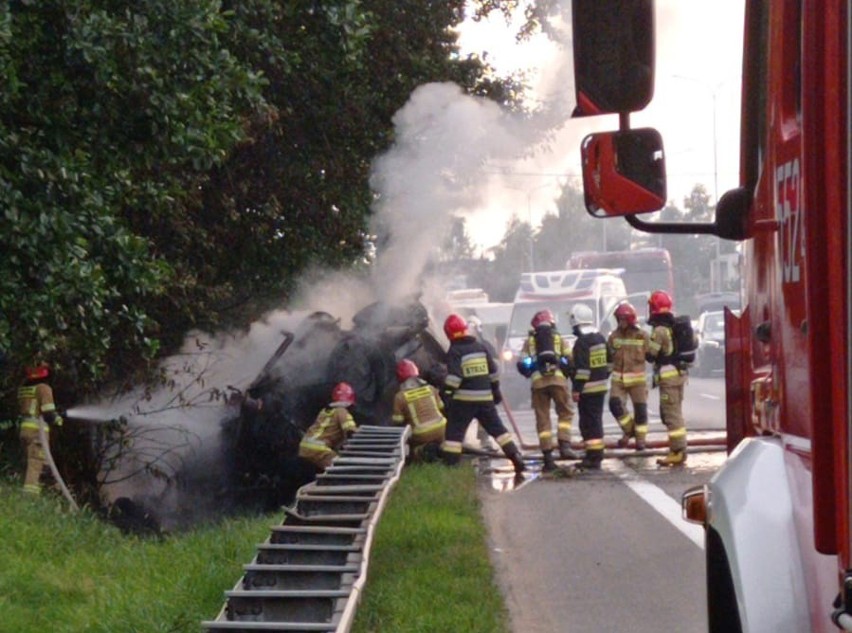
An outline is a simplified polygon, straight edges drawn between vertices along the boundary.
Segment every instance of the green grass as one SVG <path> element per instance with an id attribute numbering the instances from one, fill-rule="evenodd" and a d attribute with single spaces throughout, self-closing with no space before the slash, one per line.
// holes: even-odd
<path id="1" fill-rule="evenodd" d="M 200 632 L 200 620 L 215 618 L 224 601 L 223 591 L 232 587 L 240 577 L 243 564 L 251 561 L 257 543 L 267 538 L 274 517 L 235 519 L 161 540 L 144 540 L 123 536 L 117 529 L 85 512 L 70 514 L 64 501 L 54 496 L 32 497 L 21 492 L 19 486 L 0 482 L 0 629 L 2 633 L 86 632 L 95 633 Z"/>
<path id="2" fill-rule="evenodd" d="M 0 480 L 0 633 L 176 633 L 201 631 L 200 621 L 215 618 L 224 602 L 223 591 L 232 588 L 255 553 L 255 545 L 268 537 L 270 526 L 282 520 L 280 514 L 231 520 L 157 540 L 128 537 L 88 512 L 70 513 L 64 500 L 56 496 L 32 497 L 21 492 L 19 483 Z M 440 466 L 406 467 L 380 519 L 373 544 L 366 588 L 356 616 L 355 633 L 481 632 L 507 633 L 505 608 L 492 576 L 476 490 L 475 474 L 471 468 L 450 469 Z"/>
<path id="3" fill-rule="evenodd" d="M 487 549 L 485 529 L 482 522 L 473 469 L 464 467 L 451 469 L 438 465 L 408 466 L 393 491 L 377 527 L 370 560 L 366 587 L 353 627 L 354 633 L 418 633 L 451 631 L 455 633 L 506 633 L 509 629 L 505 606 L 494 580 Z"/>

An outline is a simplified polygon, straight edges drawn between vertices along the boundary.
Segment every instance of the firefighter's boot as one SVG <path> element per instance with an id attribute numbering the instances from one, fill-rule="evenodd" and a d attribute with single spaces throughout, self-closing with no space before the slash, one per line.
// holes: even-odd
<path id="1" fill-rule="evenodd" d="M 636 425 L 634 429 L 635 436 L 635 451 L 642 451 L 646 449 L 646 438 L 648 427 L 645 425 Z"/>
<path id="2" fill-rule="evenodd" d="M 576 452 L 571 446 L 569 441 L 560 440 L 558 443 L 560 458 L 566 460 L 577 460 L 581 459 L 581 455 Z"/>
<path id="3" fill-rule="evenodd" d="M 521 452 L 513 442 L 508 442 L 503 448 L 505 454 L 512 464 L 516 474 L 520 474 L 526 471 L 526 467 Z"/>
<path id="4" fill-rule="evenodd" d="M 632 414 L 627 414 L 617 419 L 617 421 L 622 430 L 623 435 L 617 442 L 617 446 L 620 448 L 626 448 L 628 445 L 631 437 L 634 437 L 635 433 L 634 418 Z"/>
<path id="5" fill-rule="evenodd" d="M 686 450 L 670 450 L 668 454 L 657 460 L 657 465 L 664 467 L 672 467 L 683 466 L 686 461 Z"/>
<path id="6" fill-rule="evenodd" d="M 556 464 L 551 450 L 546 450 L 542 452 L 543 456 L 543 461 L 542 472 L 552 472 L 557 470 L 558 468 L 557 464 Z"/>
<path id="7" fill-rule="evenodd" d="M 603 450 L 587 449 L 584 457 L 577 466 L 581 470 L 600 470 L 603 457 Z"/>

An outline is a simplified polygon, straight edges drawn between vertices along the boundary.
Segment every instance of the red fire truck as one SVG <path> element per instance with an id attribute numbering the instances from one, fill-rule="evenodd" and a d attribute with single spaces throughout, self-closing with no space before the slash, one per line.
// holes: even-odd
<path id="1" fill-rule="evenodd" d="M 577 116 L 619 113 L 619 131 L 588 135 L 581 148 L 587 209 L 595 216 L 624 216 L 633 227 L 651 232 L 707 233 L 742 242 L 744 252 L 742 314 L 726 313 L 727 422 L 730 456 L 707 485 L 683 494 L 685 516 L 706 526 L 709 629 L 715 633 L 760 632 L 852 631 L 852 502 L 852 418 L 850 414 L 850 252 L 852 248 L 850 213 L 850 48 L 852 11 L 849 0 L 748 0 L 745 14 L 740 167 L 740 185 L 719 198 L 713 223 L 683 225 L 638 218 L 637 214 L 661 209 L 666 199 L 663 143 L 655 129 L 630 129 L 629 115 L 647 106 L 653 93 L 653 2 L 649 0 L 573 0 Z M 733 45 L 720 35 L 720 46 Z"/>

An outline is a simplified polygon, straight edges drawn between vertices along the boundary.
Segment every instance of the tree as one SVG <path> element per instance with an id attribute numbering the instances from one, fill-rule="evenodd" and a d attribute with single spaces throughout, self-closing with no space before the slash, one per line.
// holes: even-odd
<path id="1" fill-rule="evenodd" d="M 425 81 L 454 80 L 469 91 L 510 102 L 499 81 L 484 79 L 486 67 L 477 59 L 458 57 L 452 28 L 464 17 L 464 1 L 437 3 L 337 0 L 314 3 L 275 0 L 151 2 L 91 0 L 20 0 L 0 6 L 0 75 L 6 88 L 0 96 L 0 202 L 4 211 L 0 239 L 0 344 L 14 369 L 36 357 L 49 358 L 70 387 L 82 392 L 121 378 L 179 344 L 188 329 L 245 324 L 289 291 L 297 274 L 313 264 L 348 265 L 362 257 L 372 196 L 368 180 L 371 159 L 392 141 L 391 118 L 415 86 Z"/>

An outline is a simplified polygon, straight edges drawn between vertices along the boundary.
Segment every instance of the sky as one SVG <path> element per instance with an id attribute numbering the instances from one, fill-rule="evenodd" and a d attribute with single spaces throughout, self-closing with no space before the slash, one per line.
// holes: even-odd
<path id="1" fill-rule="evenodd" d="M 554 201 L 562 184 L 569 181 L 579 187 L 579 143 L 589 132 L 617 129 L 616 115 L 570 120 L 574 97 L 569 25 L 554 25 L 565 36 L 562 47 L 541 35 L 520 46 L 514 41 L 514 25 L 506 25 L 501 15 L 482 23 L 466 22 L 460 30 L 462 52 L 487 51 L 487 60 L 500 71 L 526 70 L 533 88 L 531 96 L 539 110 L 528 120 L 516 121 L 492 111 L 486 104 L 466 104 L 467 116 L 480 116 L 470 120 L 459 110 L 441 123 L 435 123 L 454 107 L 451 100 L 464 101 L 462 95 L 428 96 L 433 112 L 419 120 L 404 123 L 423 131 L 432 126 L 437 137 L 452 136 L 454 126 L 463 141 L 488 146 L 478 153 L 464 147 L 456 161 L 475 161 L 483 183 L 477 191 L 433 201 L 438 205 L 448 204 L 467 218 L 468 233 L 483 250 L 499 242 L 513 213 L 536 226 L 546 212 L 556 210 Z M 657 40 L 655 95 L 647 110 L 631 115 L 632 127 L 655 127 L 664 135 L 670 200 L 682 208 L 682 201 L 696 183 L 704 184 L 713 200 L 738 183 L 739 87 L 744 0 L 656 0 Z M 435 163 L 427 146 L 421 146 L 417 153 L 427 167 L 438 165 L 445 172 L 453 169 L 452 161 Z M 428 109 L 424 102 L 408 103 L 410 117 L 417 117 L 412 108 Z M 470 170 L 461 179 L 475 180 L 477 175 Z M 409 152 L 406 161 L 416 160 Z"/>

